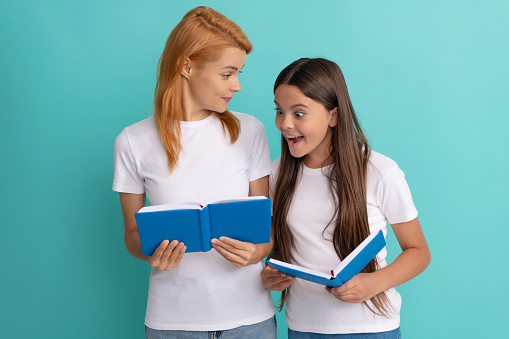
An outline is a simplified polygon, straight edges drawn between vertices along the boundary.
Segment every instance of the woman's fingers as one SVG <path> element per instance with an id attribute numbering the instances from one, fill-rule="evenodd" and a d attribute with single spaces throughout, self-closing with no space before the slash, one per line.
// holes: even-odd
<path id="1" fill-rule="evenodd" d="M 156 249 L 150 259 L 149 262 L 152 267 L 156 267 L 160 270 L 170 270 L 178 266 L 184 254 L 186 249 L 185 245 L 181 241 L 180 243 L 176 240 L 169 242 L 168 240 L 164 240 Z"/>

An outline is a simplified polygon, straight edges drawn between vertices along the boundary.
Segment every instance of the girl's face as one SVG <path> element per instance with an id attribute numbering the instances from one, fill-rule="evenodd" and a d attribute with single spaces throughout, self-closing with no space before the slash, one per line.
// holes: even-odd
<path id="1" fill-rule="evenodd" d="M 276 115 L 275 124 L 287 141 L 290 153 L 297 158 L 303 157 L 304 164 L 310 168 L 320 168 L 329 155 L 329 148 L 332 132 L 330 127 L 334 127 L 337 123 L 337 110 L 328 111 L 322 104 L 304 95 L 298 87 L 291 85 L 281 84 L 276 88 L 275 95 Z"/>
<path id="2" fill-rule="evenodd" d="M 233 97 L 235 93 L 241 90 L 238 76 L 245 63 L 246 57 L 246 52 L 238 48 L 226 48 L 221 53 L 218 60 L 206 63 L 203 68 L 199 68 L 194 64 L 185 66 L 183 70 L 183 75 L 187 78 L 189 85 L 189 98 L 186 102 L 185 109 L 193 115 L 208 115 L 208 111 L 212 111 L 220 113 L 224 112 L 227 108 L 228 104 Z"/>

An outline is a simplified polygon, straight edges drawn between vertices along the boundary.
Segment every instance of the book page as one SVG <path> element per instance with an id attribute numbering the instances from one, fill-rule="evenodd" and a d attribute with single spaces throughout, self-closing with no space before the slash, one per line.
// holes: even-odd
<path id="1" fill-rule="evenodd" d="M 245 201 L 254 200 L 258 200 L 269 199 L 264 196 L 247 196 L 249 197 L 237 198 L 212 201 L 206 204 L 206 205 L 210 204 L 223 203 L 234 202 Z"/>
<path id="2" fill-rule="evenodd" d="M 291 264 L 274 259 L 269 259 L 269 264 L 272 262 L 281 266 L 286 267 L 290 269 L 306 273 L 317 276 L 323 277 L 327 279 L 328 279 L 332 278 L 330 274 L 326 274 L 314 270 Z"/>
<path id="3" fill-rule="evenodd" d="M 334 269 L 334 276 L 336 276 L 354 259 L 371 241 L 377 236 L 378 232 L 371 234 L 353 251 Z"/>
<path id="4" fill-rule="evenodd" d="M 180 203 L 173 203 L 160 205 L 148 206 L 141 208 L 138 213 L 150 212 L 159 211 L 171 210 L 188 209 L 201 209 L 202 205 L 198 202 L 184 202 Z"/>

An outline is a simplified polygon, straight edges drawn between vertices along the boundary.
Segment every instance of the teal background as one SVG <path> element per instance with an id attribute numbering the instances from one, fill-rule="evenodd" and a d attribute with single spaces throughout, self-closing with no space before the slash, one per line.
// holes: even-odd
<path id="1" fill-rule="evenodd" d="M 273 159 L 279 155 L 279 135 L 273 124 L 272 86 L 278 71 L 297 58 L 322 56 L 336 61 L 343 69 L 354 106 L 374 149 L 396 160 L 406 174 L 433 257 L 430 267 L 420 276 L 398 288 L 403 297 L 401 332 L 405 338 L 468 338 L 504 336 L 508 317 L 507 228 L 508 181 L 507 136 L 508 118 L 509 3 L 505 1 L 430 1 L 418 3 L 403 1 L 185 1 L 19 1 L 0 1 L 1 202 L 2 228 L 0 239 L 0 338 L 142 338 L 149 269 L 147 264 L 130 257 L 123 244 L 123 226 L 117 194 L 111 190 L 113 141 L 123 127 L 150 116 L 157 63 L 171 29 L 189 9 L 204 3 L 224 13 L 243 28 L 255 46 L 242 75 L 243 91 L 230 103 L 230 109 L 251 113 L 265 123 Z M 389 259 L 393 260 L 400 251 L 392 233 L 388 235 Z M 280 339 L 287 337 L 283 314 L 278 314 Z"/>

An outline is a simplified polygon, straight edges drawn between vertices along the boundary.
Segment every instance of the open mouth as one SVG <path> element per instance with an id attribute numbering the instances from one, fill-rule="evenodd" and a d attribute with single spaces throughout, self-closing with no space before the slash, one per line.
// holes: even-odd
<path id="1" fill-rule="evenodd" d="M 285 134 L 285 137 L 290 144 L 296 144 L 300 142 L 303 138 L 303 136 L 286 136 Z"/>
<path id="2" fill-rule="evenodd" d="M 222 97 L 222 98 L 225 102 L 229 103 L 232 98 L 230 97 L 231 98 L 226 97 Z"/>

